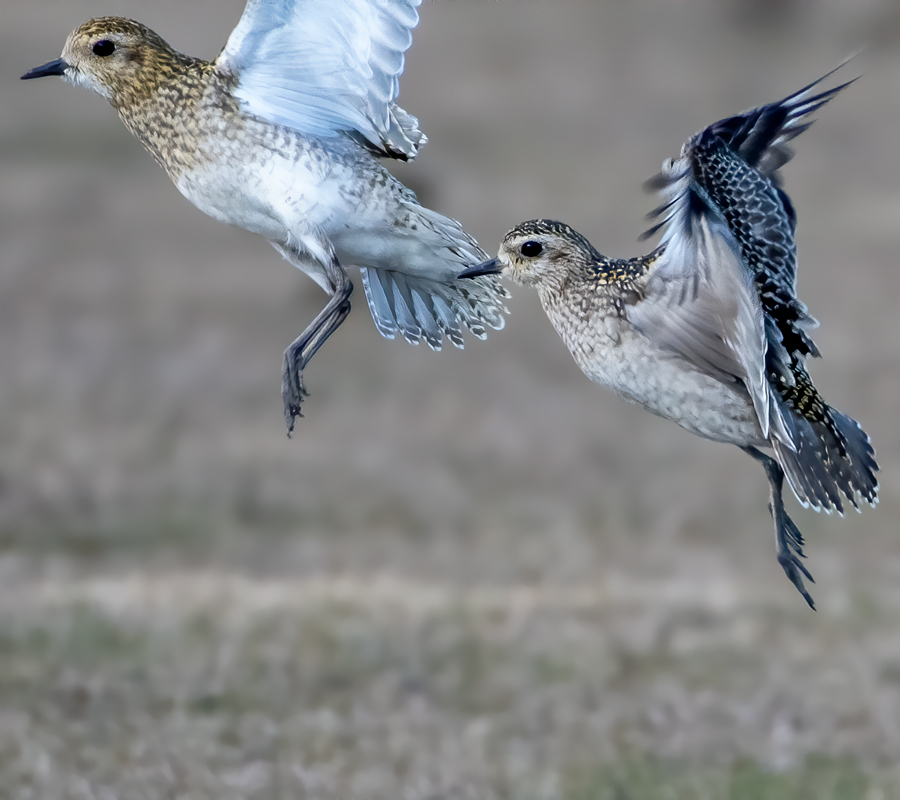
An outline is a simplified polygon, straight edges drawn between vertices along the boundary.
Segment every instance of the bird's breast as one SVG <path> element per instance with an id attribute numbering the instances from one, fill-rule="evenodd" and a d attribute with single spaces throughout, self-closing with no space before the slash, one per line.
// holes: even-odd
<path id="1" fill-rule="evenodd" d="M 765 443 L 751 400 L 745 388 L 739 382 L 725 383 L 696 369 L 671 352 L 661 350 L 630 326 L 626 319 L 618 315 L 611 304 L 605 312 L 599 311 L 592 316 L 550 314 L 551 320 L 566 343 L 574 359 L 587 377 L 627 400 L 639 404 L 652 413 L 674 422 L 691 432 L 709 439 L 743 445 L 761 445 Z"/>
<path id="2" fill-rule="evenodd" d="M 349 203 L 341 187 L 351 182 L 352 170 L 338 152 L 331 152 L 319 142 L 307 139 L 297 132 L 253 120 L 237 119 L 230 125 L 228 119 L 208 123 L 203 135 L 196 138 L 194 156 L 189 164 L 172 176 L 181 192 L 199 208 L 214 218 L 260 234 L 273 241 L 285 241 L 302 223 L 328 228 L 332 217 Z"/>

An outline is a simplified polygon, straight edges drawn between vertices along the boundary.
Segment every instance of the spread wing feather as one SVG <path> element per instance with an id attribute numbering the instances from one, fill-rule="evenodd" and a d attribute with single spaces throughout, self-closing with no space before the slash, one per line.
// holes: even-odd
<path id="1" fill-rule="evenodd" d="M 650 181 L 666 202 L 652 214 L 662 219 L 645 236 L 664 228 L 660 256 L 646 276 L 646 294 L 663 301 L 634 306 L 635 324 L 652 327 L 663 343 L 705 372 L 745 382 L 760 422 L 798 499 L 818 509 L 843 511 L 842 494 L 853 505 L 877 502 L 877 466 L 869 438 L 858 424 L 824 402 L 806 372 L 806 358 L 820 355 L 808 332 L 818 325 L 796 295 L 797 253 L 795 240 L 796 212 L 782 187 L 778 170 L 793 157 L 787 144 L 812 124 L 808 117 L 853 81 L 816 94 L 815 88 L 834 71 L 781 101 L 719 121 L 687 140 L 678 159 L 666 162 L 660 175 Z"/>
<path id="2" fill-rule="evenodd" d="M 405 52 L 410 46 L 421 0 L 249 0 L 243 15 L 216 61 L 217 68 L 237 78 L 235 93 L 249 113 L 310 135 L 331 136 L 343 131 L 360 139 L 368 148 L 381 155 L 405 160 L 413 158 L 427 139 L 418 129 L 418 121 L 396 105 Z"/>
<path id="3" fill-rule="evenodd" d="M 775 435 L 787 437 L 782 418 L 773 402 L 765 371 L 766 330 L 760 301 L 752 284 L 752 276 L 743 263 L 739 248 L 724 219 L 693 184 L 689 175 L 682 171 L 673 177 L 669 190 L 673 196 L 669 205 L 668 227 L 661 243 L 662 253 L 648 273 L 643 288 L 644 300 L 627 309 L 629 318 L 638 330 L 645 330 L 663 347 L 680 356 L 695 368 L 725 382 L 742 382 L 748 391 L 764 435 L 768 437 L 771 424 Z"/>

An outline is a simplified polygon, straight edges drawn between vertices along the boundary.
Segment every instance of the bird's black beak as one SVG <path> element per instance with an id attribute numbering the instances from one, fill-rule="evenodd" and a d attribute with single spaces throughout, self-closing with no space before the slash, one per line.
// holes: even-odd
<path id="1" fill-rule="evenodd" d="M 498 257 L 468 268 L 458 274 L 456 278 L 472 278 L 484 275 L 493 274 L 499 274 L 501 271 L 501 263 Z"/>
<path id="2" fill-rule="evenodd" d="M 69 65 L 61 57 L 29 71 L 20 78 L 23 80 L 32 79 L 47 76 L 62 76 Z"/>

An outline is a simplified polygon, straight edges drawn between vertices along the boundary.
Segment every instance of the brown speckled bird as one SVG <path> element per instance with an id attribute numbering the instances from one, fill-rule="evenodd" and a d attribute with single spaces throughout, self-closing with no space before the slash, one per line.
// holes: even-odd
<path id="1" fill-rule="evenodd" d="M 543 219 L 521 223 L 505 235 L 497 258 L 463 271 L 463 278 L 499 273 L 537 289 L 544 309 L 586 376 L 622 396 L 706 439 L 735 444 L 763 465 L 769 481 L 778 561 L 810 606 L 815 607 L 802 578 L 813 579 L 803 564 L 803 537 L 784 509 L 782 487 L 785 476 L 801 504 L 843 514 L 845 498 L 852 506 L 877 503 L 877 466 L 870 440 L 857 422 L 826 404 L 807 373 L 806 358 L 820 355 L 808 332 L 818 325 L 796 295 L 795 211 L 781 187 L 778 171 L 792 156 L 786 144 L 812 124 L 805 119 L 848 84 L 815 94 L 819 80 L 783 100 L 717 122 L 689 139 L 678 159 L 668 161 L 652 185 L 661 190 L 666 203 L 653 214 L 663 220 L 645 235 L 666 228 L 659 247 L 648 256 L 621 261 L 603 256 L 584 237 L 563 223 Z M 771 447 L 774 458 L 759 450 Z"/>
<path id="2" fill-rule="evenodd" d="M 212 63 L 178 53 L 153 31 L 131 20 L 111 16 L 90 20 L 69 35 L 60 58 L 21 76 L 26 79 L 54 75 L 103 95 L 189 201 L 214 218 L 263 235 L 285 259 L 312 277 L 331 297 L 319 315 L 285 351 L 281 375 L 285 417 L 290 434 L 306 393 L 302 372 L 314 354 L 349 314 L 352 285 L 345 268 L 359 266 L 366 298 L 378 330 L 389 339 L 400 333 L 406 340 L 440 349 L 444 337 L 462 348 L 464 327 L 483 339 L 488 327 L 503 327 L 505 289 L 490 275 L 469 287 L 454 280 L 462 267 L 487 256 L 457 222 L 425 207 L 379 164 L 378 158 L 412 160 L 426 140 L 415 119 L 394 103 L 420 0 L 251 0 L 219 56 Z"/>

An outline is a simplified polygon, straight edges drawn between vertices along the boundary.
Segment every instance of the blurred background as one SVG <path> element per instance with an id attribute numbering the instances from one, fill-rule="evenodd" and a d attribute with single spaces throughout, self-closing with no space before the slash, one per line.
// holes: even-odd
<path id="1" fill-rule="evenodd" d="M 502 798 L 900 798 L 900 428 L 896 421 L 900 383 L 900 158 L 900 5 L 888 0 L 579 0 L 424 3 L 401 85 L 400 105 L 418 117 L 431 142 L 414 163 L 391 168 L 426 204 L 458 220 L 492 253 L 513 224 L 539 216 L 561 218 L 613 257 L 639 254 L 645 214 L 657 204 L 641 187 L 694 131 L 742 109 L 777 100 L 825 73 L 862 44 L 869 47 L 834 80 L 865 75 L 820 113 L 783 174 L 799 215 L 800 294 L 821 323 L 813 375 L 829 402 L 860 420 L 873 439 L 882 469 L 881 506 L 841 520 L 788 506 L 805 536 L 819 613 L 810 612 L 775 562 L 764 471 L 737 450 L 697 439 L 594 386 L 579 372 L 530 292 L 514 287 L 506 329 L 440 353 L 379 337 L 359 290 L 351 316 L 306 370 L 310 396 L 291 442 L 285 438 L 280 395 L 281 352 L 324 305 L 325 295 L 256 236 L 212 221 L 183 199 L 101 98 L 51 79 L 20 84 L 18 75 L 58 56 L 68 31 L 92 15 L 117 14 L 140 19 L 185 53 L 213 59 L 242 12 L 243 0 L 34 0 L 5 6 L 0 34 L 0 604 L 0 784 L 10 798 Z"/>

